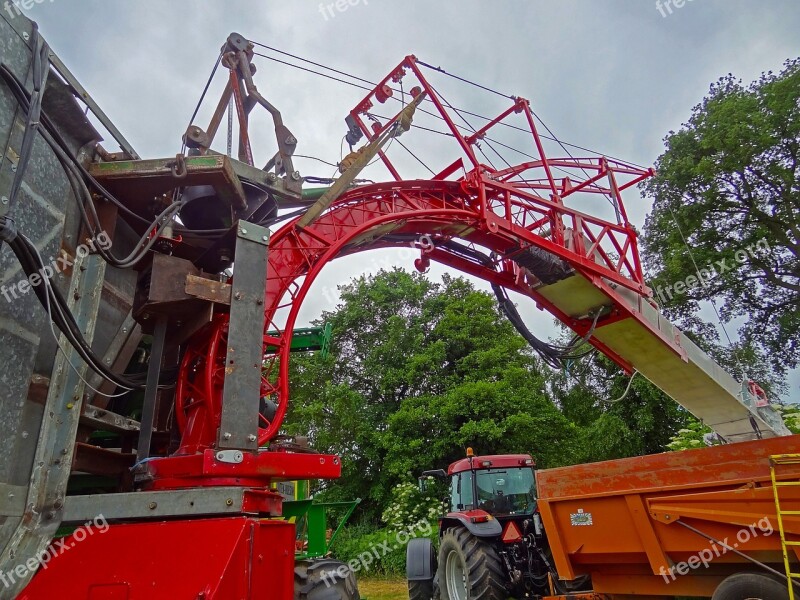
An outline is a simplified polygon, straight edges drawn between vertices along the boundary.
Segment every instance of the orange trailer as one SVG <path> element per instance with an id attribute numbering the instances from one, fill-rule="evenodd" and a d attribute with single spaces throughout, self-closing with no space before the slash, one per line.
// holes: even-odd
<path id="1" fill-rule="evenodd" d="M 790 562 L 800 559 L 797 543 L 800 538 L 800 461 L 786 456 L 800 453 L 800 435 L 537 471 L 538 506 L 559 578 L 567 580 L 590 576 L 594 593 L 610 596 L 635 595 L 712 597 L 733 597 L 720 593 L 720 584 L 732 576 L 747 573 L 773 574 L 786 591 L 784 551 L 788 548 Z M 780 503 L 780 516 L 776 510 L 776 489 Z M 779 515 L 785 532 L 779 531 Z M 773 486 L 772 466 L 777 486 Z"/>

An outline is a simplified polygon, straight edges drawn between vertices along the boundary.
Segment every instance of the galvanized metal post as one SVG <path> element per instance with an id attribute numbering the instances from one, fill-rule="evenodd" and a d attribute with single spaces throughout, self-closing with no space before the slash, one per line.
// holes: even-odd
<path id="1" fill-rule="evenodd" d="M 53 369 L 41 428 L 36 449 L 33 472 L 28 489 L 25 510 L 10 540 L 0 555 L 0 572 L 5 573 L 9 584 L 4 590 L 2 597 L 13 598 L 24 588 L 36 572 L 36 567 L 30 568 L 37 557 L 43 556 L 61 522 L 63 509 L 83 400 L 87 367 L 78 354 L 61 335 L 60 345 L 67 351 L 57 354 Z M 69 306 L 84 337 L 90 344 L 94 335 L 106 264 L 99 255 L 79 255 L 75 259 L 74 273 L 69 292 Z"/>
<path id="2" fill-rule="evenodd" d="M 269 229 L 240 220 L 238 227 L 234 261 L 235 273 L 232 290 L 224 387 L 220 430 L 218 434 L 218 447 L 224 449 L 238 449 L 255 451 L 258 447 L 258 415 L 263 355 L 263 338 L 264 302 L 266 287 L 268 245 L 270 233 Z"/>

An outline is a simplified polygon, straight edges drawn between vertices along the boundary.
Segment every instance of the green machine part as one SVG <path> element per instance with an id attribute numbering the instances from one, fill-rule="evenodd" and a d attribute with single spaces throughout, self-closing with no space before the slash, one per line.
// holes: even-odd
<path id="1" fill-rule="evenodd" d="M 329 352 L 332 330 L 332 325 L 328 323 L 321 327 L 299 328 L 295 329 L 293 335 L 291 345 L 291 352 L 319 351 L 323 358 L 327 357 Z M 280 333 L 276 331 L 269 331 L 266 335 L 277 337 Z M 266 351 L 274 351 L 277 349 L 273 346 L 267 346 Z"/>
<path id="2" fill-rule="evenodd" d="M 306 543 L 304 548 L 298 550 L 296 557 L 300 559 L 316 558 L 326 556 L 330 550 L 336 538 L 361 500 L 330 502 L 318 502 L 311 499 L 284 501 L 283 506 L 283 519 L 294 521 L 300 534 L 299 539 L 304 539 Z M 331 509 L 345 510 L 340 519 L 329 539 L 327 534 L 328 530 L 328 514 Z"/>
<path id="3" fill-rule="evenodd" d="M 304 480 L 294 481 L 280 482 L 276 484 L 275 488 L 284 498 L 282 519 L 294 522 L 296 526 L 299 545 L 296 555 L 298 559 L 318 558 L 327 555 L 335 539 L 361 500 L 333 502 L 317 502 L 310 497 L 309 482 Z M 333 509 L 341 513 L 336 528 L 329 538 L 327 533 L 329 513 Z"/>

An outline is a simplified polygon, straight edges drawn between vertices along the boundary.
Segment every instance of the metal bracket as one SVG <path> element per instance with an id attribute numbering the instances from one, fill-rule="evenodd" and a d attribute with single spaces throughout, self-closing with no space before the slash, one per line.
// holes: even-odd
<path id="1" fill-rule="evenodd" d="M 243 453 L 238 450 L 223 450 L 216 453 L 216 459 L 221 462 L 228 463 L 237 464 L 243 462 Z"/>

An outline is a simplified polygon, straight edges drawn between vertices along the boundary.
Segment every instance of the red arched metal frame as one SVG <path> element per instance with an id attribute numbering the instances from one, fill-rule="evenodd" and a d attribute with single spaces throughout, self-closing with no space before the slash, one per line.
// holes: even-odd
<path id="1" fill-rule="evenodd" d="M 569 317 L 536 291 L 541 281 L 513 261 L 515 254 L 533 246 L 558 257 L 613 299 L 615 305 L 601 318 L 605 322 L 639 316 L 615 290 L 618 285 L 648 299 L 652 294 L 644 284 L 634 228 L 628 221 L 620 193 L 651 175 L 651 171 L 601 157 L 549 159 L 545 154 L 527 99 L 516 98 L 507 110 L 467 136 L 454 123 L 443 102 L 424 77 L 414 57 L 410 55 L 350 113 L 369 140 L 390 125 L 367 127 L 363 119 L 375 102 L 386 102 L 388 89 L 410 72 L 417 79 L 419 91 L 428 93 L 422 106 L 432 106 L 445 122 L 463 154 L 432 179 L 404 181 L 398 169 L 382 151 L 380 157 L 396 181 L 360 187 L 346 193 L 309 225 L 301 229 L 295 220 L 284 225 L 270 239 L 265 306 L 263 375 L 260 395 L 276 401 L 278 411 L 270 421 L 258 413 L 259 399 L 253 390 L 253 418 L 260 418 L 259 443 L 264 444 L 278 435 L 289 405 L 289 364 L 291 339 L 300 308 L 319 272 L 335 258 L 375 248 L 406 245 L 409 239 L 429 238 L 434 244 L 419 244 L 423 261 L 434 260 L 530 297 L 581 336 L 589 333 L 593 319 Z M 227 315 L 220 314 L 189 341 L 181 364 L 176 392 L 176 415 L 182 438 L 178 456 L 187 457 L 214 447 L 219 424 L 226 349 Z M 514 115 L 520 117 L 532 137 L 538 158 L 499 171 L 478 161 L 474 149 L 490 130 Z M 590 214 L 591 203 L 603 195 L 612 202 L 617 221 L 610 221 Z M 493 260 L 491 266 L 454 250 L 453 242 L 490 250 Z M 591 335 L 588 341 L 631 373 L 632 367 Z M 276 316 L 280 309 L 289 309 L 284 323 L 277 322 Z M 556 168 L 570 175 L 555 178 Z"/>

